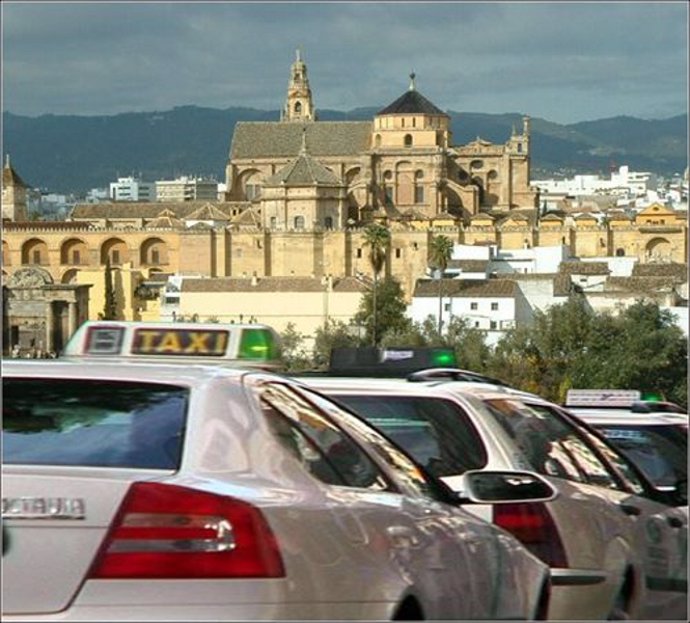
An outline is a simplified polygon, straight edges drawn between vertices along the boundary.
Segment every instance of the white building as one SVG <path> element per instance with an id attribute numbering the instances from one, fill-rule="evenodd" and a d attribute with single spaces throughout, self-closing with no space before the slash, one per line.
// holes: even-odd
<path id="1" fill-rule="evenodd" d="M 431 316 L 438 321 L 439 311 L 445 329 L 454 316 L 468 321 L 470 327 L 480 330 L 485 333 L 485 342 L 489 345 L 495 345 L 505 333 L 509 329 L 521 322 L 529 322 L 532 313 L 526 300 L 516 282 L 508 279 L 492 279 L 481 281 L 475 280 L 453 279 L 434 280 L 430 279 L 419 279 L 416 283 L 412 301 L 408 309 L 408 315 L 414 322 L 421 323 Z M 439 304 L 439 284 L 441 288 L 440 307 Z"/>
<path id="2" fill-rule="evenodd" d="M 156 187 L 154 183 L 146 182 L 134 177 L 121 177 L 115 182 L 110 183 L 109 188 L 110 199 L 114 201 L 151 202 L 156 200 Z"/>
<path id="3" fill-rule="evenodd" d="M 516 274 L 551 273 L 557 273 L 560 263 L 570 258 L 569 248 L 565 245 L 551 246 L 543 246 L 521 249 L 502 250 L 496 244 L 486 245 L 471 245 L 455 244 L 445 276 L 467 279 L 486 279 L 489 275 Z"/>
<path id="4" fill-rule="evenodd" d="M 213 202 L 218 201 L 218 182 L 213 180 L 183 176 L 173 180 L 160 180 L 155 182 L 156 190 L 156 200 L 159 202 L 182 202 L 189 201 L 204 200 Z"/>

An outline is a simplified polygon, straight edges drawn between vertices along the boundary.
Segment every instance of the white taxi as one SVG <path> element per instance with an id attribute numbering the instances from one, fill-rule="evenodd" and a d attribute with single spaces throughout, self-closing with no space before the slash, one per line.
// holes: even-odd
<path id="1" fill-rule="evenodd" d="M 474 470 L 529 469 L 543 474 L 561 494 L 553 501 L 488 507 L 469 503 L 467 508 L 507 529 L 551 567 L 553 589 L 548 619 L 687 619 L 687 517 L 658 496 L 656 491 L 627 461 L 601 438 L 572 419 L 558 407 L 529 394 L 520 394 L 476 383 L 454 382 L 427 383 L 392 380 L 305 376 L 300 379 L 354 410 L 402 446 L 433 474 L 442 478 L 462 496 L 466 493 L 465 474 Z"/>
<path id="2" fill-rule="evenodd" d="M 2 621 L 145 620 L 280 620 L 527 619 L 545 616 L 550 589 L 548 568 L 507 532 L 459 508 L 445 486 L 425 475 L 405 454 L 357 417 L 288 379 L 264 371 L 192 365 L 97 361 L 86 364 L 58 360 L 3 362 L 3 530 L 10 536 L 3 550 Z M 495 500 L 499 505 L 555 497 L 554 489 L 541 475 L 513 472 L 469 475 L 468 495 L 479 501 Z"/>
<path id="3" fill-rule="evenodd" d="M 676 494 L 687 497 L 688 451 L 688 413 L 655 411 L 656 405 L 647 403 L 634 403 L 627 407 L 611 407 L 590 405 L 586 407 L 565 407 L 568 411 L 582 421 L 598 430 L 617 448 L 638 467 L 658 490 Z M 684 509 L 687 514 L 687 500 Z"/>

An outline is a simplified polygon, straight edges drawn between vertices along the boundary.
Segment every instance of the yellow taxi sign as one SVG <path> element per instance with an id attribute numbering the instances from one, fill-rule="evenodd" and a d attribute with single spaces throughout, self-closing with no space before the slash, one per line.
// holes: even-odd
<path id="1" fill-rule="evenodd" d="M 228 331 L 222 330 L 198 330 L 174 328 L 164 329 L 145 328 L 135 330 L 131 350 L 132 354 L 145 355 L 166 355 L 207 356 L 220 357 L 225 355 L 228 342 Z"/>
<path id="2" fill-rule="evenodd" d="M 190 363 L 212 363 L 217 365 L 258 367 L 264 369 L 278 369 L 282 368 L 280 337 L 272 327 L 258 323 L 243 324 L 147 322 L 141 321 L 87 321 L 81 325 L 70 339 L 61 354 L 62 358 L 114 358 L 119 360 L 134 359 L 142 361 L 186 361 Z"/>

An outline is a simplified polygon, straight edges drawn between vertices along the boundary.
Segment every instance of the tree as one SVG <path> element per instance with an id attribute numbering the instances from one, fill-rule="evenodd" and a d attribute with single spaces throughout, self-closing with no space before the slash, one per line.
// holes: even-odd
<path id="1" fill-rule="evenodd" d="M 103 320 L 115 320 L 117 317 L 117 309 L 112 277 L 112 270 L 109 257 L 106 257 L 105 272 L 104 278 L 105 280 L 104 304 L 103 315 Z"/>
<path id="2" fill-rule="evenodd" d="M 360 308 L 354 318 L 355 324 L 367 326 L 367 339 L 368 343 L 378 346 L 387 334 L 402 331 L 409 327 L 411 321 L 406 317 L 406 306 L 403 289 L 400 283 L 391 276 L 381 281 L 377 288 L 364 294 L 360 303 Z M 373 318 L 373 322 L 368 321 Z"/>
<path id="3" fill-rule="evenodd" d="M 281 342 L 281 347 L 284 371 L 290 373 L 303 371 L 312 367 L 312 362 L 302 346 L 306 337 L 305 335 L 297 331 L 294 323 L 290 322 L 284 331 L 280 334 Z"/>
<path id="4" fill-rule="evenodd" d="M 372 321 L 371 342 L 374 346 L 378 344 L 379 336 L 377 329 L 378 322 L 377 315 L 378 306 L 376 300 L 378 292 L 378 285 L 379 275 L 385 264 L 387 252 L 390 242 L 390 231 L 383 225 L 376 223 L 367 227 L 364 231 L 364 246 L 370 247 L 369 258 L 374 276 L 373 298 L 372 311 Z"/>
<path id="5" fill-rule="evenodd" d="M 438 325 L 438 329 L 439 335 L 442 331 L 442 292 L 443 278 L 444 274 L 452 255 L 453 247 L 453 242 L 447 236 L 439 235 L 433 238 L 430 245 L 429 253 L 430 265 L 439 271 L 439 281 L 438 288 L 439 302 Z"/>
<path id="6" fill-rule="evenodd" d="M 669 400 L 687 406 L 687 342 L 682 331 L 674 322 L 670 312 L 661 309 L 654 303 L 638 302 L 617 315 L 593 312 L 582 297 L 576 295 L 563 304 L 551 307 L 546 312 L 537 314 L 533 325 L 512 330 L 497 345 L 493 355 L 489 358 L 488 373 L 522 389 L 536 393 L 556 402 L 563 402 L 568 388 L 661 390 Z"/>
<path id="7" fill-rule="evenodd" d="M 357 326 L 353 323 L 348 325 L 341 321 L 337 321 L 329 318 L 323 327 L 317 327 L 315 334 L 314 359 L 314 367 L 318 369 L 326 369 L 330 362 L 331 351 L 333 348 L 346 347 L 355 347 L 362 346 L 364 342 L 357 333 Z"/>

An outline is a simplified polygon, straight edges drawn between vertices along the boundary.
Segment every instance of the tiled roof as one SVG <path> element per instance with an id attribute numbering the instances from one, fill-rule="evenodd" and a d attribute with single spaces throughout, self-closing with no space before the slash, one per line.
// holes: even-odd
<path id="1" fill-rule="evenodd" d="M 571 279 L 569 275 L 561 273 L 554 276 L 553 279 L 553 296 L 567 296 L 574 290 L 574 286 Z"/>
<path id="2" fill-rule="evenodd" d="M 234 217 L 231 221 L 232 225 L 259 227 L 261 224 L 260 216 L 254 207 L 249 207 Z"/>
<path id="3" fill-rule="evenodd" d="M 3 187 L 12 186 L 20 186 L 25 188 L 29 187 L 16 172 L 8 161 L 3 168 L 2 183 Z"/>
<path id="4" fill-rule="evenodd" d="M 489 260 L 469 260 L 471 259 L 455 260 L 451 259 L 448 263 L 448 268 L 459 269 L 466 272 L 486 272 L 489 264 Z"/>
<path id="5" fill-rule="evenodd" d="M 571 261 L 565 261 L 560 263 L 559 269 L 561 273 L 570 275 L 574 274 L 583 275 L 606 275 L 610 274 L 610 270 L 606 262 L 593 262 Z"/>
<path id="6" fill-rule="evenodd" d="M 91 224 L 87 222 L 59 221 L 21 221 L 17 222 L 7 221 L 2 223 L 2 228 L 5 230 L 30 229 L 51 230 L 85 230 L 90 228 Z"/>
<path id="7" fill-rule="evenodd" d="M 259 277 L 253 286 L 251 278 L 228 278 L 205 278 L 183 279 L 181 292 L 262 292 L 266 293 L 287 292 L 323 292 L 326 286 L 321 278 L 303 277 Z M 367 288 L 353 276 L 333 280 L 333 292 L 364 292 Z"/>
<path id="8" fill-rule="evenodd" d="M 192 201 L 188 202 L 111 202 L 92 204 L 76 204 L 71 213 L 71 217 L 75 219 L 121 219 L 134 218 L 153 219 L 159 216 L 162 210 L 169 210 L 177 218 L 183 219 L 205 205 L 210 203 L 207 201 Z M 229 217 L 239 208 L 243 208 L 251 204 L 248 202 L 217 202 L 212 205 Z"/>
<path id="9" fill-rule="evenodd" d="M 688 277 L 688 265 L 677 263 L 653 263 L 639 264 L 633 266 L 632 276 L 642 277 L 653 276 L 672 276 L 687 281 Z"/>
<path id="10" fill-rule="evenodd" d="M 408 90 L 401 96 L 392 103 L 377 113 L 377 116 L 381 115 L 396 114 L 406 114 L 447 115 L 416 90 Z"/>
<path id="11" fill-rule="evenodd" d="M 147 223 L 146 228 L 149 229 L 165 228 L 172 229 L 182 229 L 185 227 L 184 222 L 180 219 L 176 218 L 174 212 L 168 209 L 164 209 L 158 216 L 158 217 Z"/>
<path id="12" fill-rule="evenodd" d="M 297 158 L 265 181 L 264 185 L 269 186 L 282 184 L 288 186 L 304 186 L 321 184 L 326 185 L 337 185 L 341 183 L 336 175 L 307 153 L 301 153 Z"/>
<path id="13" fill-rule="evenodd" d="M 476 298 L 483 297 L 514 297 L 518 290 L 517 284 L 513 281 L 505 279 L 469 280 L 445 278 L 441 286 L 442 295 L 448 297 Z M 439 281 L 430 279 L 417 279 L 413 297 L 438 297 L 439 291 Z"/>
<path id="14" fill-rule="evenodd" d="M 609 292 L 616 291 L 624 291 L 636 293 L 650 293 L 669 292 L 679 283 L 677 279 L 671 276 L 654 276 L 640 277 L 632 276 L 630 277 L 609 277 L 605 284 L 605 290 Z"/>
<path id="15" fill-rule="evenodd" d="M 185 216 L 184 218 L 188 220 L 207 220 L 226 221 L 231 220 L 232 216 L 216 207 L 210 203 L 206 203 L 196 210 Z"/>
<path id="16" fill-rule="evenodd" d="M 311 155 L 315 157 L 330 156 L 334 157 L 349 156 L 358 156 L 369 149 L 372 126 L 372 122 L 356 122 L 346 121 L 332 122 L 318 121 L 304 124 L 279 122 L 238 122 L 235 127 L 230 150 L 230 159 L 235 160 L 240 159 L 284 157 L 296 158 L 301 149 L 303 128 L 306 132 L 306 141 Z"/>

